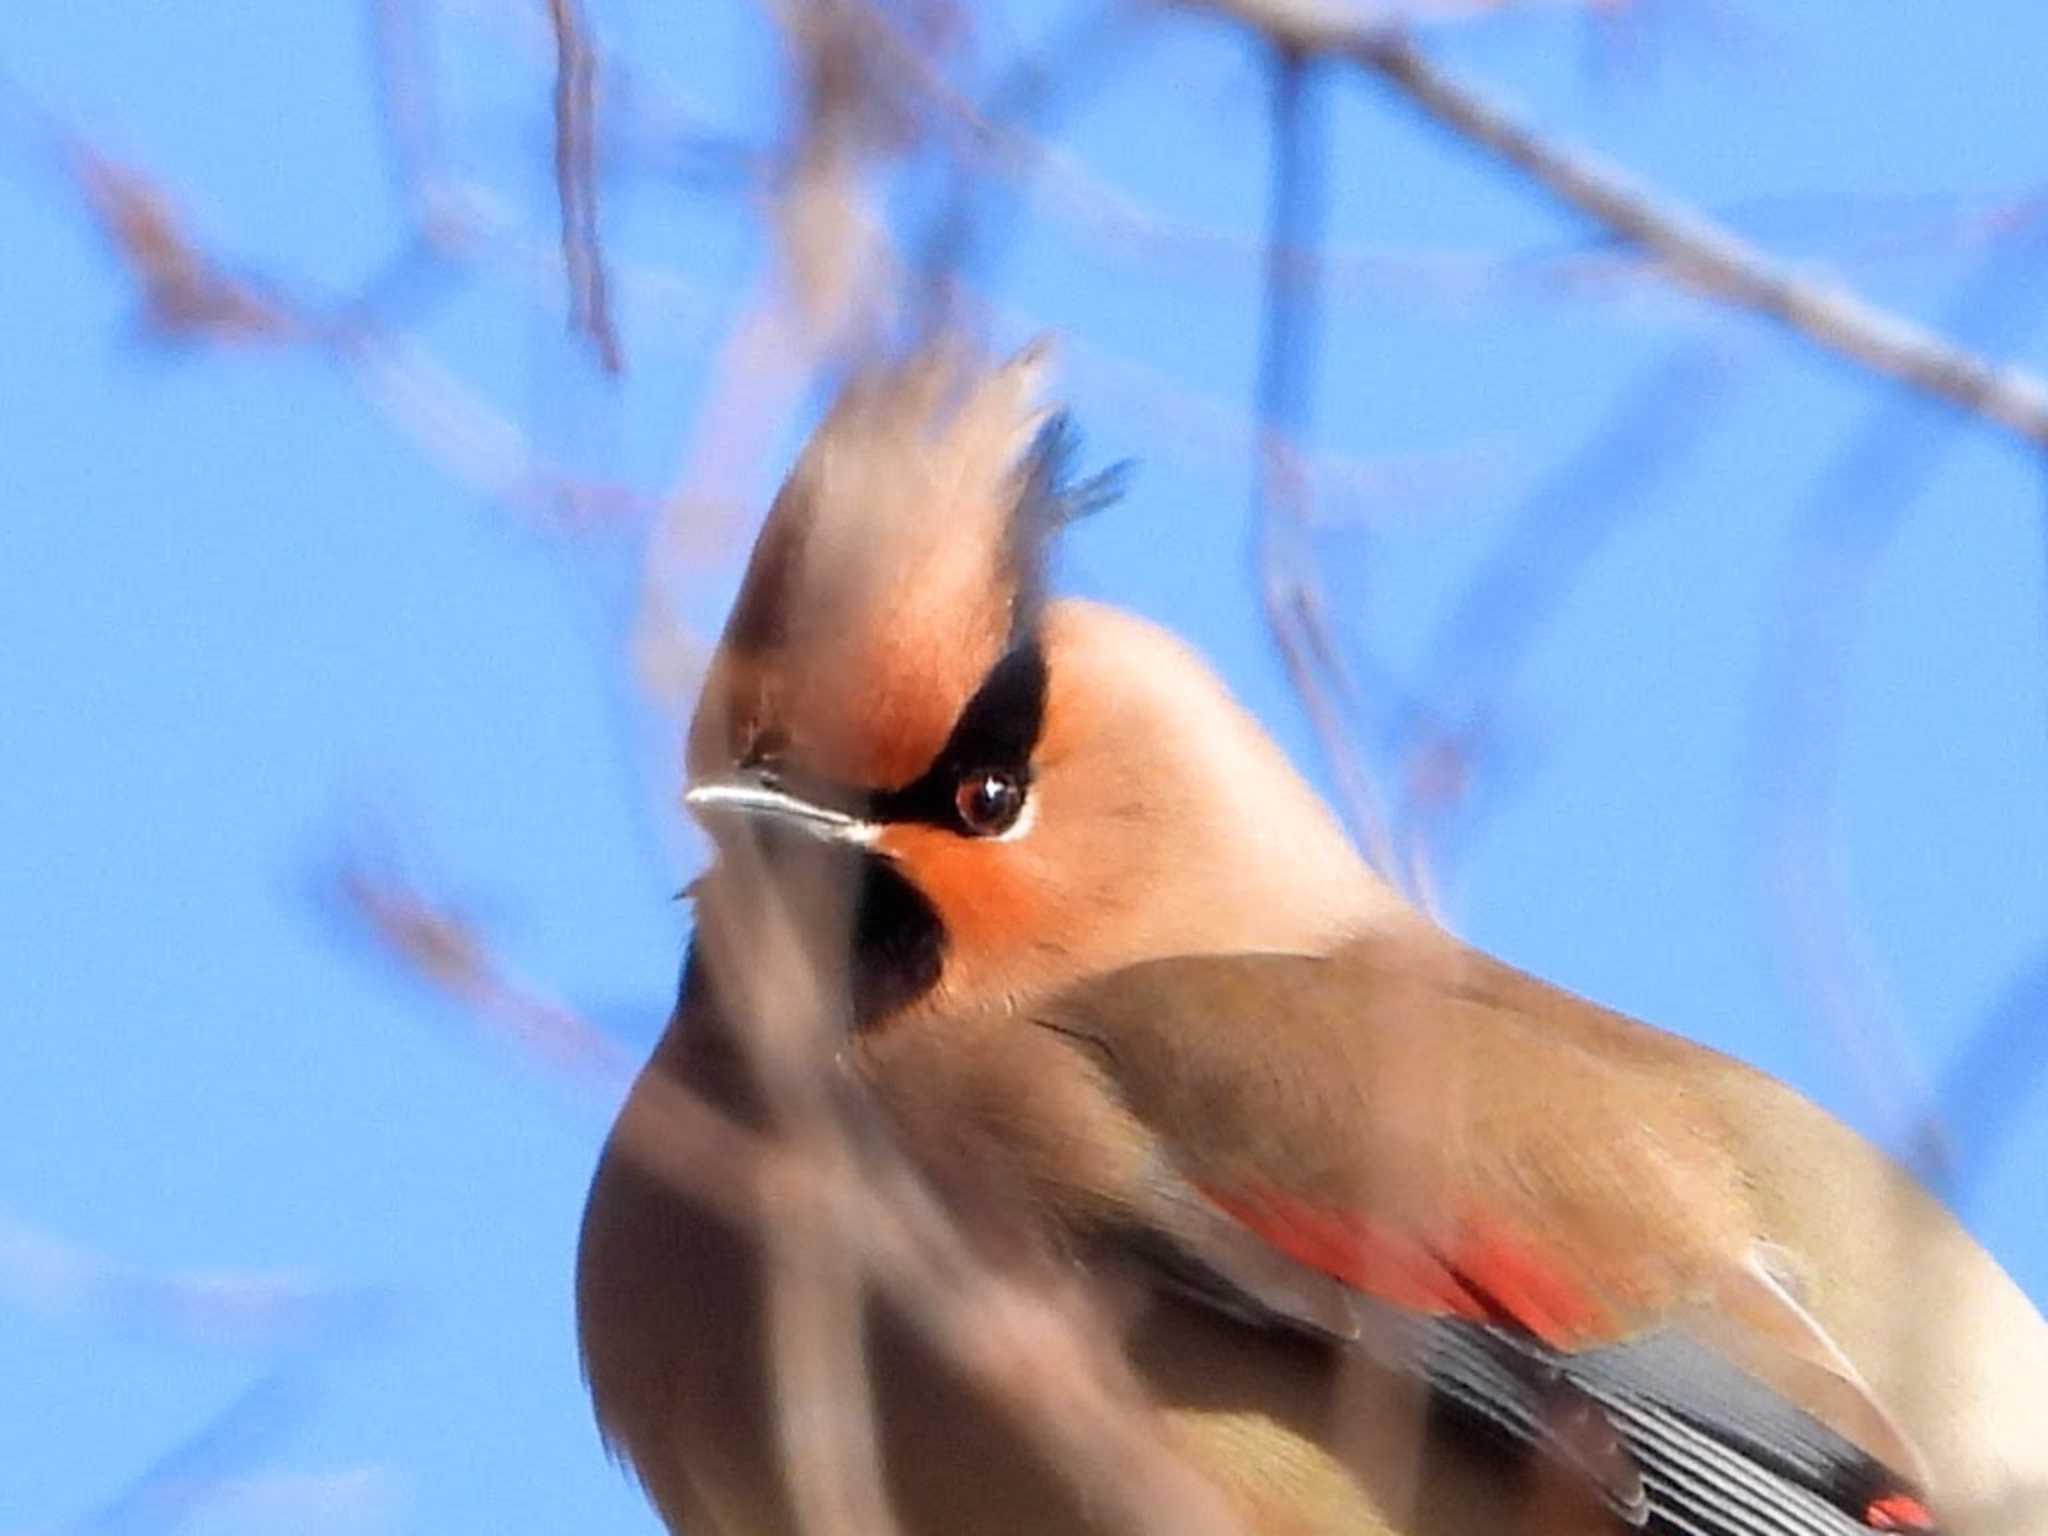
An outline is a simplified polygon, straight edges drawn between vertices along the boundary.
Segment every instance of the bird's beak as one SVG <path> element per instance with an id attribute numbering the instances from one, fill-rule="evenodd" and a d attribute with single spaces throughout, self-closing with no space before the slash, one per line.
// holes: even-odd
<path id="1" fill-rule="evenodd" d="M 689 811 L 714 832 L 717 818 L 772 820 L 829 843 L 865 848 L 872 847 L 881 833 L 878 824 L 791 794 L 766 774 L 744 769 L 728 777 L 705 781 L 688 788 L 683 799 Z"/>

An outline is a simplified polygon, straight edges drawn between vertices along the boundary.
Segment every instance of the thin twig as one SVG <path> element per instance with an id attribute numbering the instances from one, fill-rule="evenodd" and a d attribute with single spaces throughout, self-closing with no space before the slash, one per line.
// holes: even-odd
<path id="1" fill-rule="evenodd" d="M 553 1075 L 573 1081 L 601 1105 L 615 1104 L 633 1075 L 631 1061 L 614 1040 L 573 1009 L 524 981 L 498 954 L 476 927 L 446 902 L 404 878 L 395 868 L 357 855 L 335 867 L 326 893 L 338 913 L 357 924 L 384 954 L 415 979 L 459 1003 L 492 1032 Z"/>
<path id="2" fill-rule="evenodd" d="M 63 162 L 99 225 L 102 236 L 135 277 L 149 322 L 162 334 L 179 339 L 241 344 L 293 344 L 316 336 L 318 329 L 292 302 L 256 280 L 230 272 L 192 239 L 182 217 L 162 188 L 144 175 L 77 140 L 63 144 Z"/>
<path id="3" fill-rule="evenodd" d="M 762 1238 L 782 1290 L 763 1299 L 772 1310 L 780 1430 L 786 1449 L 803 1453 L 788 1470 L 809 1531 L 882 1536 L 892 1531 L 867 1393 L 858 1301 L 872 1287 L 994 1406 L 1086 1503 L 1135 1536 L 1239 1536 L 1223 1496 L 1172 1449 L 1099 1310 L 1068 1275 L 999 1267 L 983 1257 L 889 1136 L 865 1121 L 875 1108 L 849 1086 L 827 1042 L 839 1008 L 802 949 L 782 894 L 764 883 L 743 924 L 700 925 L 701 942 L 745 947 L 717 966 L 737 1036 L 772 1103 L 768 1125 L 746 1125 L 658 1066 L 641 1075 L 615 1130 L 616 1147 L 691 1201 Z M 547 1071 L 584 1077 L 593 1057 L 604 1063 L 597 1090 L 615 1095 L 617 1053 L 569 1010 L 519 981 L 470 922 L 391 872 L 359 860 L 340 871 L 335 893 L 386 954 L 497 1032 L 507 1030 Z M 730 891 L 741 856 L 735 853 L 723 876 Z"/>
<path id="4" fill-rule="evenodd" d="M 872 1401 L 866 1339 L 864 1278 L 853 1256 L 828 1226 L 805 1219 L 808 1211 L 787 1211 L 769 1225 L 766 1311 L 781 1455 L 799 1528 L 810 1536 L 887 1536 L 898 1529 L 881 1474 L 881 1449 Z"/>
<path id="5" fill-rule="evenodd" d="M 2003 426 L 2035 445 L 2048 447 L 2048 384 L 2017 366 L 1995 364 L 1837 285 L 1799 277 L 1725 227 L 1593 155 L 1542 135 L 1482 92 L 1452 77 L 1382 25 L 1360 26 L 1327 6 L 1228 0 L 1206 0 L 1291 49 L 1347 58 L 1390 84 L 1443 128 L 1500 159 L 1619 240 L 1652 254 L 1672 276 L 1699 292 L 1781 324 L 1840 357 Z"/>
<path id="6" fill-rule="evenodd" d="M 0 1211 L 0 1295 L 36 1311 L 81 1315 L 103 1327 L 142 1337 L 160 1336 L 203 1345 L 276 1348 L 336 1339 L 380 1324 L 397 1309 L 392 1294 L 372 1287 L 346 1285 L 297 1272 L 218 1268 L 171 1270 L 142 1268 L 85 1247 Z"/>
<path id="7" fill-rule="evenodd" d="M 857 1257 L 878 1288 L 945 1358 L 1005 1411 L 1012 1425 L 1112 1528 L 1154 1536 L 1241 1536 L 1241 1528 L 1217 1490 L 1167 1445 L 1138 1385 L 1085 1300 L 1071 1289 L 997 1270 L 977 1256 L 921 1181 L 892 1157 L 878 1167 L 866 1153 L 887 1154 L 886 1140 L 863 1146 L 862 1160 L 825 1164 L 801 1156 L 783 1140 L 747 1130 L 670 1077 L 651 1073 L 640 1081 L 636 1114 L 620 1121 L 621 1148 L 681 1192 L 749 1230 L 788 1219 L 797 1203 L 810 1203 L 832 1239 Z"/>
<path id="8" fill-rule="evenodd" d="M 85 143 L 53 129 L 61 169 L 86 203 L 105 241 L 135 282 L 151 327 L 167 337 L 189 344 L 290 346 L 319 351 L 340 365 L 365 398 L 448 470 L 553 531 L 577 532 L 636 521 L 652 511 L 652 503 L 617 485 L 581 477 L 546 457 L 524 432 L 401 332 L 382 327 L 365 298 L 325 307 L 290 297 L 278 283 L 236 271 L 195 236 L 160 183 Z"/>
<path id="9" fill-rule="evenodd" d="M 1948 1181 L 1947 1138 L 1927 1075 L 1907 1044 L 1849 911 L 1848 880 L 1832 828 L 1838 755 L 1845 714 L 1844 680 L 1879 558 L 1912 502 L 1956 440 L 1957 417 L 1933 417 L 1906 398 L 1888 398 L 1829 464 L 1815 488 L 1785 563 L 1777 615 L 1762 670 L 1753 740 L 1756 832 L 1775 936 L 1809 1007 L 1855 1066 L 1867 1101 L 1886 1118 L 1886 1132 L 1907 1150 L 1921 1176 L 1939 1189 Z M 2020 230 L 1990 250 L 1951 307 L 1948 324 L 1964 337 L 2016 337 L 2041 321 L 2048 297 L 2041 266 L 2048 225 Z"/>
<path id="10" fill-rule="evenodd" d="M 637 525 L 654 514 L 655 500 L 616 483 L 582 476 L 546 455 L 520 426 L 497 410 L 433 356 L 404 335 L 351 326 L 334 332 L 329 350 L 367 400 L 426 452 L 444 472 L 479 489 L 501 506 L 550 531 L 570 534 Z"/>
<path id="11" fill-rule="evenodd" d="M 443 164 L 431 34 L 419 0 L 370 0 L 369 24 L 372 65 L 391 176 L 396 191 L 422 241 L 437 254 L 456 248 L 464 232 L 448 190 Z"/>
<path id="12" fill-rule="evenodd" d="M 1960 1204 L 1966 1201 L 1977 1178 L 1994 1165 L 2003 1143 L 2021 1127 L 2048 1068 L 2048 946 L 2028 958 L 2003 988 L 1996 1002 L 1942 1072 L 1937 1101 L 1945 1106 L 1959 1130 L 1954 1155 L 1951 1192 Z"/>
<path id="13" fill-rule="evenodd" d="M 2048 446 L 2048 383 L 2017 367 L 1992 362 L 1837 285 L 1797 276 L 1736 234 L 1598 158 L 1545 137 L 1478 91 L 1437 68 L 1406 42 L 1383 32 L 1355 30 L 1331 35 L 1324 46 L 1379 76 L 1453 134 L 1505 161 L 1561 201 L 1607 229 L 1615 238 L 1653 254 L 1676 279 L 1717 300 L 1775 321 L 1848 361 L 2006 427 L 2036 446 Z"/>
<path id="14" fill-rule="evenodd" d="M 569 290 L 571 328 L 589 337 L 604 372 L 616 376 L 623 371 L 623 354 L 610 308 L 607 276 L 598 231 L 598 193 L 596 95 L 597 56 L 589 41 L 579 0 L 547 0 L 556 49 L 554 161 L 557 192 L 561 210 L 561 246 Z"/>
<path id="15" fill-rule="evenodd" d="M 1084 9 L 1048 43 L 1009 64 L 980 107 L 964 107 L 952 95 L 934 96 L 934 103 L 968 129 L 959 139 L 967 153 L 956 156 L 945 196 L 915 259 L 916 289 L 941 310 L 953 279 L 968 263 L 978 244 L 986 245 L 983 185 L 991 171 L 1008 176 L 1020 194 L 1042 173 L 1057 172 L 1056 197 L 1101 224 L 1128 232 L 1148 217 L 1132 200 L 1097 179 L 1040 137 L 1053 110 L 1078 106 L 1083 88 L 1104 70 L 1136 25 L 1154 13 L 1127 0 L 1108 0 Z"/>
<path id="16" fill-rule="evenodd" d="M 392 1296 L 377 1290 L 328 1284 L 299 1274 L 249 1271 L 152 1271 L 122 1263 L 0 1214 L 0 1291 L 39 1309 L 82 1314 L 101 1328 L 221 1346 L 265 1348 L 273 1357 L 248 1387 L 126 1481 L 71 1528 L 81 1536 L 120 1536 L 177 1529 L 200 1510 L 217 1509 L 267 1481 L 263 1466 L 322 1393 L 318 1365 L 339 1346 L 386 1319 L 394 1309 Z M 296 1491 L 309 1494 L 322 1485 L 301 1480 Z"/>
<path id="17" fill-rule="evenodd" d="M 763 1297 L 780 1456 L 799 1528 L 811 1536 L 893 1536 L 898 1527 L 886 1492 L 867 1352 L 865 1268 L 818 1202 L 798 1199 L 749 1230 L 758 1234 L 766 1259 Z M 835 1041 L 844 1033 L 843 1004 L 804 949 L 796 905 L 824 907 L 827 927 L 839 926 L 851 893 L 828 874 L 794 889 L 778 882 L 756 850 L 738 845 L 721 853 L 719 879 L 733 906 L 745 905 L 745 920 L 698 921 L 697 940 L 708 971 L 718 974 L 727 1027 L 762 1095 L 767 1132 L 820 1183 L 865 1182 L 856 1166 L 855 1106 L 836 1092 Z"/>
<path id="18" fill-rule="evenodd" d="M 1454 858 L 1454 822 L 1468 819 L 1482 785 L 1498 796 L 1501 775 L 1487 772 L 1511 678 L 1587 563 L 1724 413 L 1733 398 L 1724 347 L 1688 337 L 1655 363 L 1626 390 L 1589 440 L 1535 487 L 1448 610 L 1430 643 L 1419 694 L 1403 702 L 1393 727 L 1390 760 L 1402 766 L 1399 824 L 1430 852 L 1440 879 Z"/>
<path id="19" fill-rule="evenodd" d="M 320 1395 L 313 1351 L 293 1351 L 264 1372 L 195 1429 L 168 1449 L 110 1498 L 70 1528 L 78 1536 L 135 1536 L 182 1529 L 282 1446 L 290 1432 L 309 1415 Z"/>
<path id="20" fill-rule="evenodd" d="M 1346 825 L 1369 859 L 1386 874 L 1396 874 L 1396 857 L 1381 798 L 1338 705 L 1345 685 L 1308 541 L 1308 479 L 1297 445 L 1304 436 L 1320 321 L 1319 290 L 1311 270 L 1296 261 L 1318 250 L 1326 215 L 1321 121 L 1310 119 L 1314 98 L 1303 59 L 1283 50 L 1273 60 L 1271 202 L 1256 406 L 1259 428 L 1252 511 L 1260 587 L 1267 625 L 1335 777 Z"/>

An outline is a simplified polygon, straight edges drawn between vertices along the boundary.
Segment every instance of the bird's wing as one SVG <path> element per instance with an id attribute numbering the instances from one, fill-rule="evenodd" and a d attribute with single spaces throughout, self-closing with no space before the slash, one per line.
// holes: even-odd
<path id="1" fill-rule="evenodd" d="M 1692 1536 L 1816 1536 L 1824 1531 L 1933 1530 L 1915 1452 L 1811 1317 L 1756 1259 L 1740 1175 L 1660 1057 L 1669 1046 L 1610 1014 L 1573 1026 L 1522 1009 L 1499 967 L 1470 971 L 1448 951 L 1422 961 L 1394 949 L 1335 957 L 1237 956 L 1155 962 L 1093 981 L 1042 1010 L 1041 1021 L 1090 1046 L 1110 1084 L 1153 1143 L 1152 1164 L 1123 1230 L 1180 1290 L 1248 1320 L 1330 1339 L 1422 1379 L 1470 1424 L 1543 1451 L 1586 1476 L 1621 1518 Z"/>

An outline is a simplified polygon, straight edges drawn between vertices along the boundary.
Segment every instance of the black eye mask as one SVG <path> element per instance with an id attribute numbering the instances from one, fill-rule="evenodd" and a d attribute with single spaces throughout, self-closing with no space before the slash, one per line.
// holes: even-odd
<path id="1" fill-rule="evenodd" d="M 973 773 L 1006 774 L 1028 788 L 1031 758 L 1043 727 L 1047 676 L 1045 657 L 1034 637 L 998 662 L 961 714 L 944 747 L 922 776 L 898 790 L 868 794 L 864 810 L 869 819 L 885 822 L 917 822 L 966 832 L 955 800 L 959 783 Z"/>
<path id="2" fill-rule="evenodd" d="M 1033 635 L 995 665 L 961 713 L 946 742 L 928 768 L 911 783 L 892 790 L 871 790 L 811 777 L 777 763 L 764 766 L 778 787 L 812 803 L 878 823 L 919 823 L 970 835 L 957 806 L 957 787 L 969 774 L 1004 774 L 1029 789 L 1031 758 L 1043 727 L 1047 677 L 1044 653 Z"/>

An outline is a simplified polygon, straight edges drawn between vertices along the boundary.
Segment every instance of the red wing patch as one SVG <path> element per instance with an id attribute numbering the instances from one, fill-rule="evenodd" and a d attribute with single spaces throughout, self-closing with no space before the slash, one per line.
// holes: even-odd
<path id="1" fill-rule="evenodd" d="M 1872 1529 L 1891 1532 L 1932 1532 L 1938 1529 L 1938 1524 L 1931 1510 L 1917 1498 L 1907 1494 L 1899 1493 L 1874 1500 L 1864 1512 L 1863 1523 Z"/>
<path id="2" fill-rule="evenodd" d="M 1407 1232 L 1329 1210 L 1267 1187 L 1248 1193 L 1198 1186 L 1206 1198 L 1265 1242 L 1294 1260 L 1377 1300 L 1415 1312 L 1514 1327 L 1561 1351 L 1571 1351 L 1614 1339 L 1618 1332 L 1611 1314 L 1526 1243 L 1470 1224 L 1464 1226 L 1452 1251 L 1445 1253 Z"/>

